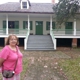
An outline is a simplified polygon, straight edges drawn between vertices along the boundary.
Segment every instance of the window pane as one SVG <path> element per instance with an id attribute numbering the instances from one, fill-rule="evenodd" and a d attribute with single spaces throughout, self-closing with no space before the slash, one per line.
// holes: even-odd
<path id="1" fill-rule="evenodd" d="M 52 22 L 52 28 L 55 29 L 55 22 Z"/>
<path id="2" fill-rule="evenodd" d="M 46 22 L 46 30 L 50 30 L 50 22 Z"/>
<path id="3" fill-rule="evenodd" d="M 28 21 L 23 21 L 23 29 L 29 28 L 28 27 Z"/>
<path id="4" fill-rule="evenodd" d="M 30 23 L 30 30 L 34 29 L 33 28 L 32 29 L 33 25 L 31 20 Z"/>
<path id="5" fill-rule="evenodd" d="M 19 21 L 15 21 L 15 28 L 18 29 L 19 29 Z"/>
<path id="6" fill-rule="evenodd" d="M 23 29 L 25 29 L 25 21 L 23 21 Z"/>
<path id="7" fill-rule="evenodd" d="M 23 8 L 27 8 L 27 6 L 23 6 Z"/>
<path id="8" fill-rule="evenodd" d="M 3 28 L 6 28 L 6 21 L 3 21 Z"/>
<path id="9" fill-rule="evenodd" d="M 23 8 L 27 8 L 27 2 L 22 2 L 22 4 Z"/>
<path id="10" fill-rule="evenodd" d="M 27 2 L 22 2 L 22 5 L 26 5 L 27 7 Z"/>

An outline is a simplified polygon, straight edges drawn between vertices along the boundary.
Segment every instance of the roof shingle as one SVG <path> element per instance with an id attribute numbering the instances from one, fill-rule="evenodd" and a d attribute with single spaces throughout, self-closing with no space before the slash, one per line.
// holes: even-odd
<path id="1" fill-rule="evenodd" d="M 24 13 L 24 12 L 33 13 L 53 13 L 53 8 L 52 10 L 53 4 L 49 3 L 31 3 L 31 8 L 29 9 L 21 9 L 20 4 L 19 2 L 7 2 L 9 3 L 1 4 L 0 7 L 0 12 L 17 12 L 15 13 L 19 12 Z"/>

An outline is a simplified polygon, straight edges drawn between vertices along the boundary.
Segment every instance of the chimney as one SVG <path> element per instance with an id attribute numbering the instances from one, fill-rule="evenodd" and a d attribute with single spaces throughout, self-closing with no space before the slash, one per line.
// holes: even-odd
<path id="1" fill-rule="evenodd" d="M 21 3 L 21 0 L 18 1 Z"/>
<path id="2" fill-rule="evenodd" d="M 55 4 L 55 0 L 52 0 L 52 3 Z"/>

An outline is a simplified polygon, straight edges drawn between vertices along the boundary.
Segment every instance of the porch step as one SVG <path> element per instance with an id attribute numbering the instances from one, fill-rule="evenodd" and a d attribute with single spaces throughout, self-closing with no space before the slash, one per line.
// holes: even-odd
<path id="1" fill-rule="evenodd" d="M 50 36 L 51 35 L 30 35 L 28 39 L 27 48 L 27 50 L 54 50 L 54 46 L 52 42 L 52 40 Z"/>
<path id="2" fill-rule="evenodd" d="M 49 50 L 53 51 L 55 49 L 51 48 L 53 49 L 49 48 L 29 48 L 26 50 L 34 50 L 32 51 L 36 50 L 34 51 L 41 50 L 43 51 L 44 49 L 45 51 Z"/>

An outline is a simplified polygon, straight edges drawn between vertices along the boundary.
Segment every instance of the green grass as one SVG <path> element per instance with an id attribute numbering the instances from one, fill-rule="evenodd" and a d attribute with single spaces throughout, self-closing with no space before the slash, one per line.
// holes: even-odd
<path id="1" fill-rule="evenodd" d="M 23 71 L 21 73 L 21 80 L 23 80 L 24 76 L 25 77 L 27 69 L 29 68 L 27 68 L 28 66 L 28 60 L 25 58 L 23 58 Z"/>
<path id="2" fill-rule="evenodd" d="M 75 58 L 77 59 L 72 59 L 64 60 L 66 59 L 59 61 L 59 65 L 63 70 L 68 78 L 68 80 L 80 80 L 80 58 Z"/>
<path id="3" fill-rule="evenodd" d="M 25 57 L 26 51 L 24 51 L 21 47 L 20 51 L 22 52 L 23 56 L 23 65 L 22 63 L 23 67 L 23 71 L 21 73 L 21 77 L 20 75 L 21 80 L 23 80 L 26 74 L 28 67 L 28 60 L 26 56 Z"/>

